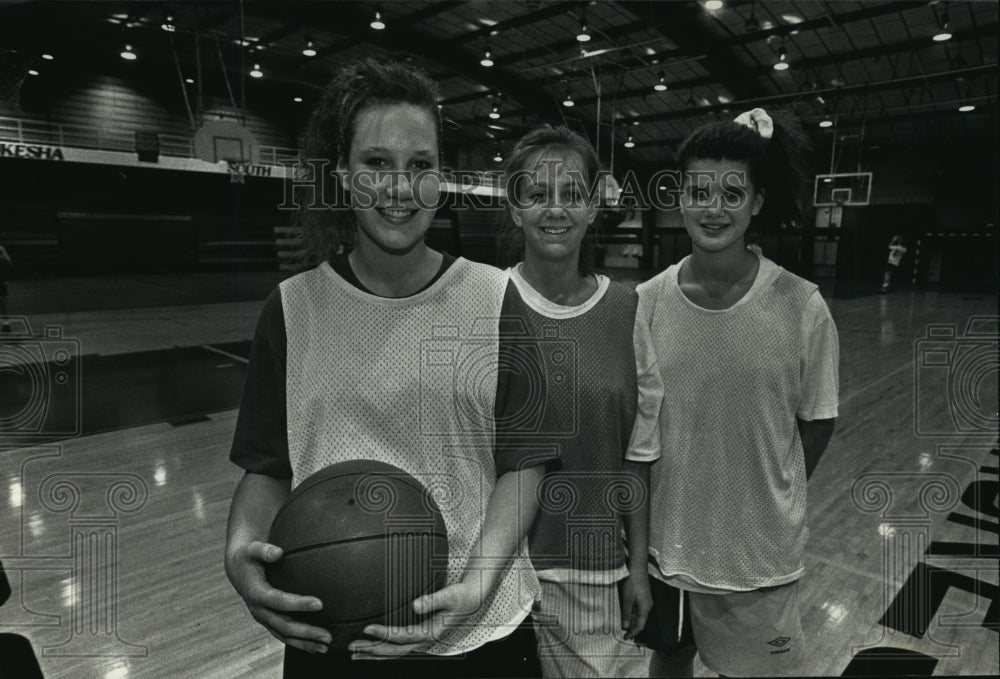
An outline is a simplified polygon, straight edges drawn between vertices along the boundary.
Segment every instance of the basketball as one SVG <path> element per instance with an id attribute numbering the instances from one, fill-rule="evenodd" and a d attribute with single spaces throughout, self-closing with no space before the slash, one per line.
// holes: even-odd
<path id="1" fill-rule="evenodd" d="M 447 532 L 442 514 L 430 493 L 414 477 L 390 464 L 369 460 L 355 460 L 330 466 L 310 476 L 295 489 L 276 514 L 267 541 L 283 549 L 283 557 L 265 570 L 269 582 L 279 590 L 317 597 L 324 603 L 321 612 L 297 614 L 299 620 L 326 628 L 333 637 L 330 650 L 345 650 L 349 642 L 363 637 L 362 630 L 367 624 L 409 625 L 419 620 L 412 610 L 413 599 L 441 588 L 445 581 L 448 551 Z"/>

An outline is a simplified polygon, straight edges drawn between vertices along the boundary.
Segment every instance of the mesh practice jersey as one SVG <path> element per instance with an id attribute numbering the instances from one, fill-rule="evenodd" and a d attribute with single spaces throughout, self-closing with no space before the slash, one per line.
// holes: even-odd
<path id="1" fill-rule="evenodd" d="M 553 303 L 532 288 L 515 266 L 510 275 L 523 303 L 522 317 L 529 337 L 536 338 L 545 372 L 537 404 L 530 406 L 538 416 L 523 430 L 536 432 L 531 438 L 558 446 L 562 469 L 547 475 L 539 491 L 540 510 L 530 533 L 529 552 L 541 579 L 570 581 L 580 577 L 592 583 L 597 570 L 605 583 L 627 576 L 621 533 L 621 513 L 645 495 L 637 481 L 624 475 L 622 467 L 634 423 L 636 407 L 635 353 L 632 342 L 637 296 L 633 289 L 598 275 L 598 290 L 581 305 L 566 306 Z"/>
<path id="2" fill-rule="evenodd" d="M 498 474 L 551 459 L 554 454 L 515 448 L 497 441 L 494 420 L 498 386 L 499 320 L 509 275 L 497 269 L 458 258 L 431 286 L 407 298 L 377 297 L 351 284 L 326 263 L 282 282 L 280 292 L 287 352 L 283 366 L 287 425 L 285 442 L 253 433 L 254 441 L 241 439 L 244 408 L 255 408 L 254 392 L 270 379 L 266 370 L 249 371 L 231 458 L 249 471 L 281 476 L 285 468 L 291 473 L 293 488 L 313 473 L 338 462 L 370 458 L 400 467 L 430 488 L 441 509 L 449 535 L 449 565 L 446 585 L 459 581 L 479 533 Z M 520 555 L 500 567 L 504 572 L 479 611 L 460 625 L 449 629 L 429 653 L 446 655 L 467 651 L 510 633 L 527 614 L 539 588 L 523 545 Z M 282 459 L 281 443 L 287 446 L 287 457 Z"/>
<path id="3" fill-rule="evenodd" d="M 762 257 L 752 288 L 733 307 L 710 311 L 694 304 L 682 292 L 676 279 L 683 261 L 638 287 L 640 297 L 637 324 L 646 324 L 645 346 L 636 348 L 639 365 L 656 363 L 661 380 L 658 389 L 646 389 L 639 397 L 661 400 L 656 420 L 645 419 L 643 413 L 657 412 L 655 407 L 640 407 L 636 439 L 659 438 L 662 456 L 651 468 L 650 551 L 659 568 L 657 576 L 689 589 L 741 591 L 790 582 L 800 577 L 805 539 L 806 481 L 803 450 L 796 421 L 833 418 L 837 416 L 839 352 L 836 327 L 816 287 Z"/>

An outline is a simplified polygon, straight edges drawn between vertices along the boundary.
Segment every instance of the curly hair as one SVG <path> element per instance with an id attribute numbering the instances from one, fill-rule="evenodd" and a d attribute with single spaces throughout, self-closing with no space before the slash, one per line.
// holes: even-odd
<path id="1" fill-rule="evenodd" d="M 563 126 L 546 125 L 529 132 L 517 143 L 504 166 L 504 182 L 507 206 L 498 218 L 499 255 L 502 266 L 512 266 L 523 260 L 525 244 L 523 230 L 514 223 L 511 211 L 512 197 L 516 197 L 525 178 L 516 174 L 527 169 L 534 158 L 544 151 L 558 151 L 568 156 L 575 155 L 579 157 L 582 167 L 586 186 L 592 188 L 599 187 L 602 168 L 596 153 L 590 143 L 580 135 Z M 585 275 L 595 270 L 596 244 L 595 227 L 591 226 L 587 230 L 581 245 L 578 269 Z"/>
<path id="2" fill-rule="evenodd" d="M 356 227 L 355 218 L 335 169 L 349 155 L 358 114 L 373 106 L 409 104 L 425 110 L 435 122 L 439 153 L 442 135 L 441 115 L 438 107 L 439 91 L 435 82 L 423 71 L 407 63 L 381 58 L 368 57 L 341 67 L 322 92 L 319 101 L 310 118 L 304 137 L 304 157 L 315 167 L 323 168 L 333 180 L 320 182 L 324 195 L 315 201 L 303 200 L 312 184 L 298 186 L 298 223 L 302 228 L 307 248 L 314 260 L 325 261 L 339 250 L 353 246 Z M 312 204 L 317 201 L 334 208 L 319 210 Z"/>
<path id="3" fill-rule="evenodd" d="M 764 139 L 756 130 L 731 121 L 711 123 L 698 128 L 683 141 L 677 152 L 677 164 L 680 171 L 687 171 L 692 161 L 700 159 L 743 161 L 748 165 L 750 180 L 757 191 L 765 193 L 766 197 L 759 214 L 752 219 L 751 228 L 758 231 L 766 231 L 802 217 L 805 204 L 804 194 L 810 170 L 811 143 L 795 117 L 780 111 L 768 112 L 774 123 L 774 131 L 771 139 Z"/>

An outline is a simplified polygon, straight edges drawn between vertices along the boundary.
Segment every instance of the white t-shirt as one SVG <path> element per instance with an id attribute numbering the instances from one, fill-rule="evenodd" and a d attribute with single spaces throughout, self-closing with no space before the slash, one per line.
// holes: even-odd
<path id="1" fill-rule="evenodd" d="M 677 277 L 683 261 L 638 287 L 636 350 L 640 376 L 638 414 L 632 444 L 660 447 L 661 457 L 651 468 L 650 551 L 658 566 L 652 574 L 686 589 L 705 591 L 743 591 L 791 582 L 800 576 L 805 539 L 806 482 L 804 457 L 796 420 L 827 419 L 837 417 L 839 345 L 835 325 L 816 286 L 762 257 L 756 279 L 744 297 L 726 310 L 707 310 L 696 305 L 681 292 Z"/>
<path id="2" fill-rule="evenodd" d="M 894 266 L 899 266 L 907 249 L 905 246 L 897 244 L 898 245 L 889 245 L 889 251 L 888 263 Z"/>

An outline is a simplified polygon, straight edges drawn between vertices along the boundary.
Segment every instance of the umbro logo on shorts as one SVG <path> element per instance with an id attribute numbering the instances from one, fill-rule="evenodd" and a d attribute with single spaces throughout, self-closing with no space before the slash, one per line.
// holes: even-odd
<path id="1" fill-rule="evenodd" d="M 770 654 L 772 655 L 786 653 L 792 649 L 786 648 L 782 648 L 792 640 L 788 637 L 783 637 L 778 637 L 768 642 L 767 641 L 768 645 L 775 646 L 781 650 L 772 651 Z"/>

